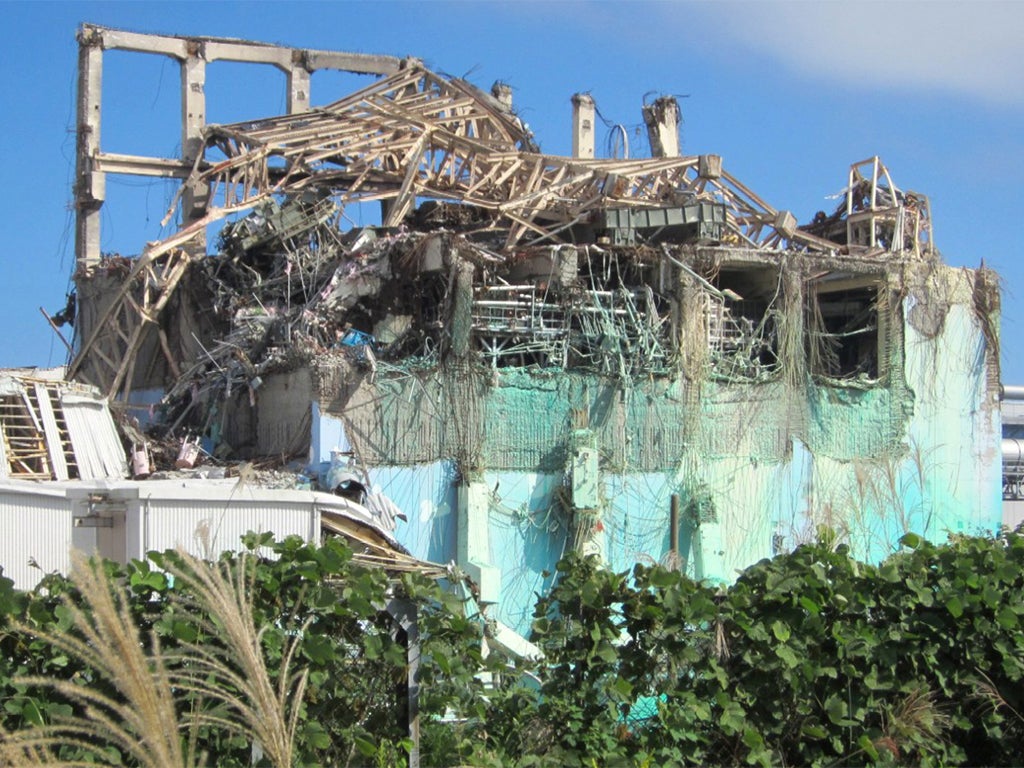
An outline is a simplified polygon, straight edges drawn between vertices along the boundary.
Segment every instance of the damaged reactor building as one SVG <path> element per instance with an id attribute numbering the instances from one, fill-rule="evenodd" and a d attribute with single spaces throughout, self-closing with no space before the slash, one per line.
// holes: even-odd
<path id="1" fill-rule="evenodd" d="M 510 88 L 498 82 L 489 93 L 409 59 L 289 48 L 234 40 L 143 35 L 87 25 L 81 29 L 78 128 L 76 322 L 67 378 L 98 388 L 138 440 L 195 442 L 212 461 L 299 460 L 320 490 L 385 497 L 392 536 L 417 558 L 460 567 L 495 620 L 525 636 L 536 594 L 546 591 L 559 556 L 572 549 L 596 554 L 614 570 L 653 560 L 673 564 L 700 579 L 729 580 L 744 566 L 814 538 L 821 525 L 837 530 L 859 558 L 880 559 L 908 530 L 941 540 L 949 533 L 993 531 L 1001 519 L 997 277 L 992 271 L 946 267 L 934 245 L 928 197 L 898 188 L 877 156 L 850 166 L 839 206 L 802 225 L 729 173 L 720 155 L 680 156 L 677 102 L 665 96 L 643 106 L 652 158 L 595 158 L 593 100 L 583 93 L 572 97 L 574 157 L 544 155 L 513 109 Z M 181 63 L 182 157 L 162 158 L 108 153 L 99 146 L 103 51 L 117 49 L 166 55 Z M 130 258 L 100 254 L 99 228 L 108 173 L 177 178 L 182 185 L 168 218 L 179 230 Z M 288 114 L 228 125 L 205 124 L 204 66 L 217 59 L 274 64 L 288 77 Z M 310 75 L 323 68 L 367 74 L 367 86 L 322 107 L 310 107 Z M 353 211 L 371 205 L 379 225 L 353 226 Z"/>

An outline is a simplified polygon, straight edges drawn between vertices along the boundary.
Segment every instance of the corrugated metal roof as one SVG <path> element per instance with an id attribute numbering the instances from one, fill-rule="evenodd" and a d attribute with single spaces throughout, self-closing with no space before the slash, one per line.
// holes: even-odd
<path id="1" fill-rule="evenodd" d="M 65 480 L 69 478 L 69 473 L 60 432 L 49 391 L 43 382 L 36 382 L 34 387 L 46 438 L 47 449 L 51 463 L 51 470 L 57 480 Z"/>
<path id="2" fill-rule="evenodd" d="M 69 392 L 62 392 L 60 400 L 79 471 L 80 478 L 88 480 L 122 478 L 127 475 L 127 459 L 105 400 L 98 399 Z"/>
<path id="3" fill-rule="evenodd" d="M 127 458 L 106 401 L 93 388 L 74 383 L 11 373 L 0 373 L 0 408 L 4 412 L 0 424 L 0 478 L 9 477 L 42 480 L 65 480 L 76 477 L 87 480 L 124 478 L 128 475 Z"/>

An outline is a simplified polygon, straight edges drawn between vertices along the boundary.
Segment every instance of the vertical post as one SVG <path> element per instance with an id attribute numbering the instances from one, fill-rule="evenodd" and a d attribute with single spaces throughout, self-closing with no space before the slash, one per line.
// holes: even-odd
<path id="1" fill-rule="evenodd" d="M 412 744 L 409 755 L 408 768 L 420 768 L 420 745 L 419 686 L 421 653 L 416 604 L 406 600 L 392 599 L 387 605 L 387 610 L 396 625 L 397 640 L 406 648 L 407 662 L 407 675 L 404 687 L 405 711 L 400 714 L 403 724 L 407 728 Z"/>
<path id="2" fill-rule="evenodd" d="M 204 149 L 202 131 L 205 124 L 205 60 L 202 42 L 189 40 L 186 49 L 187 55 L 181 62 L 182 114 L 182 160 L 190 166 Z M 205 184 L 200 187 L 186 186 L 182 199 L 182 226 L 187 226 L 205 215 L 209 202 L 209 187 Z M 205 233 L 201 233 L 189 246 L 205 254 Z"/>
<path id="3" fill-rule="evenodd" d="M 595 155 L 595 133 L 594 122 L 596 110 L 594 99 L 588 94 L 578 93 L 572 96 L 573 114 L 573 132 L 572 153 L 573 157 L 584 159 L 593 159 Z"/>
<path id="4" fill-rule="evenodd" d="M 288 99 L 287 107 L 289 114 L 305 113 L 310 107 L 310 90 L 311 74 L 306 67 L 304 57 L 300 51 L 293 51 L 293 64 L 287 71 Z"/>
<path id="5" fill-rule="evenodd" d="M 464 358 L 469 354 L 471 347 L 472 309 L 473 293 L 474 264 L 453 252 L 452 269 L 456 270 L 455 281 L 455 293 L 452 316 L 450 323 L 451 345 L 451 352 L 455 357 L 460 359 Z"/>
<path id="6" fill-rule="evenodd" d="M 672 555 L 672 561 L 674 565 L 679 562 L 679 524 L 680 498 L 679 494 L 672 494 L 670 505 L 670 551 Z"/>
<path id="7" fill-rule="evenodd" d="M 489 522 L 489 489 L 481 480 L 468 480 L 457 487 L 457 563 L 478 586 L 478 603 L 496 603 L 500 599 L 501 571 L 490 563 Z"/>
<path id="8" fill-rule="evenodd" d="M 672 96 L 662 96 L 650 104 L 644 104 L 642 110 L 643 118 L 647 127 L 652 157 L 677 157 L 680 153 L 679 134 L 678 130 L 681 115 L 677 100 Z"/>
<path id="9" fill-rule="evenodd" d="M 100 213 L 105 197 L 105 173 L 93 169 L 93 162 L 100 150 L 100 130 L 103 50 L 99 30 L 84 25 L 79 34 L 79 69 L 77 103 L 76 181 L 74 192 L 76 212 L 76 263 L 79 268 L 98 264 L 100 257 Z"/>

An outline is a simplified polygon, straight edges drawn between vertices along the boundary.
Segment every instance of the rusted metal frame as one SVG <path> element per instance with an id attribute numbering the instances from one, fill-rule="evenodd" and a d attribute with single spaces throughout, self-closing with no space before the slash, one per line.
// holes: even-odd
<path id="1" fill-rule="evenodd" d="M 636 196 L 645 199 L 651 199 L 656 198 L 657 185 L 662 181 L 662 175 L 659 173 L 649 173 L 637 177 L 635 186 Z"/>
<path id="2" fill-rule="evenodd" d="M 181 379 L 181 371 L 179 366 L 173 355 L 171 354 L 169 342 L 166 333 L 162 327 L 158 327 L 158 336 L 162 352 L 174 379 Z"/>
<path id="3" fill-rule="evenodd" d="M 445 82 L 445 87 L 459 92 L 473 99 L 480 109 L 488 116 L 491 127 L 501 133 L 503 137 L 513 145 L 527 135 L 508 115 L 495 109 L 489 104 L 479 98 L 475 89 L 471 89 L 458 80 L 450 80 Z"/>
<path id="4" fill-rule="evenodd" d="M 511 229 L 506 242 L 506 247 L 510 247 L 519 241 L 525 231 L 531 230 L 543 236 L 548 236 L 549 232 L 529 220 L 507 211 L 502 214 L 508 218 L 517 225 Z"/>
<path id="5" fill-rule="evenodd" d="M 147 263 L 147 257 L 144 253 L 137 261 L 135 265 L 113 297 L 109 305 L 97 322 L 95 327 L 89 337 L 82 345 L 78 354 L 71 362 L 68 367 L 68 378 L 74 378 L 80 369 L 83 360 L 106 330 L 108 332 L 107 324 L 121 309 L 125 297 L 135 280 L 144 269 Z M 112 367 L 116 369 L 116 364 L 110 363 Z"/>
<path id="6" fill-rule="evenodd" d="M 140 343 L 147 325 L 151 320 L 144 318 L 133 330 L 132 337 L 128 344 L 129 350 L 125 352 L 122 362 L 105 394 L 108 399 L 113 400 L 121 389 L 122 382 L 126 382 L 122 392 L 124 401 L 127 401 L 130 394 L 132 377 L 133 379 L 136 359 L 136 355 L 132 350 Z"/>
<path id="7" fill-rule="evenodd" d="M 357 154 L 361 152 L 369 154 L 380 150 L 372 145 L 386 142 L 390 144 L 395 143 L 394 137 L 397 132 L 393 131 L 387 136 L 383 136 L 379 127 L 368 128 L 361 125 L 361 130 L 353 133 L 352 139 L 348 143 L 344 143 L 342 139 L 338 138 L 338 143 L 311 151 L 307 145 L 303 150 L 307 153 L 308 163 L 312 164 L 339 154 Z"/>
<path id="8" fill-rule="evenodd" d="M 778 211 L 764 201 L 751 190 L 727 171 L 723 170 L 721 178 L 729 183 L 729 185 L 743 194 L 752 203 L 763 211 L 772 215 L 776 215 Z"/>
<path id="9" fill-rule="evenodd" d="M 428 146 L 425 152 L 423 167 L 425 175 L 424 186 L 436 189 L 445 188 L 447 185 L 445 181 L 445 168 L 449 163 L 451 155 L 445 148 Z"/>
<path id="10" fill-rule="evenodd" d="M 306 112 L 276 116 L 254 121 L 222 125 L 216 124 L 207 127 L 214 130 L 223 129 L 250 136 L 259 141 L 267 141 L 281 135 L 300 132 L 308 125 L 332 120 L 332 115 L 320 108 L 312 108 Z"/>
<path id="11" fill-rule="evenodd" d="M 413 114 L 408 113 L 398 105 L 390 104 L 386 105 L 374 105 L 384 114 L 392 118 L 414 124 L 423 130 L 432 129 L 432 133 L 448 138 L 455 147 L 487 153 L 494 153 L 497 149 L 487 142 L 464 136 L 459 136 L 448 130 L 428 120 L 423 119 Z"/>
<path id="12" fill-rule="evenodd" d="M 436 169 L 435 174 L 435 180 L 439 185 L 442 177 L 447 177 L 447 184 L 449 187 L 454 186 L 456 175 L 456 166 L 459 158 L 452 150 L 450 143 L 446 147 L 438 146 L 432 149 L 432 153 L 440 153 L 443 159 Z"/>
<path id="13" fill-rule="evenodd" d="M 465 196 L 471 196 L 490 181 L 500 175 L 501 164 L 489 162 L 489 158 L 482 158 L 489 166 L 486 173 L 480 176 L 467 187 L 464 191 Z"/>
<path id="14" fill-rule="evenodd" d="M 400 71 L 392 75 L 376 80 L 367 86 L 331 103 L 315 108 L 319 112 L 336 114 L 346 111 L 371 95 L 381 93 L 396 92 L 422 79 L 424 70 L 418 67 L 414 67 L 409 69 Z"/>
<path id="15" fill-rule="evenodd" d="M 386 119 L 398 120 L 403 123 L 415 126 L 422 130 L 437 127 L 433 121 L 425 118 L 413 111 L 405 108 L 401 103 L 387 99 L 380 100 L 371 99 L 366 102 L 367 107 Z"/>
<path id="16" fill-rule="evenodd" d="M 415 201 L 414 185 L 419 169 L 421 160 L 430 140 L 430 131 L 422 135 L 420 139 L 403 160 L 406 166 L 406 173 L 384 225 L 388 227 L 397 226 L 408 212 L 409 206 Z"/>
<path id="17" fill-rule="evenodd" d="M 546 159 L 541 155 L 534 155 L 534 161 L 533 168 L 528 179 L 523 188 L 524 192 L 529 193 L 536 189 L 537 183 L 542 176 Z"/>
<path id="18" fill-rule="evenodd" d="M 334 119 L 315 122 L 299 130 L 294 129 L 261 137 L 261 143 L 270 145 L 283 146 L 303 145 L 313 138 L 320 138 L 324 140 L 337 140 L 348 134 L 360 131 L 360 123 L 355 119 L 343 121 Z"/>
<path id="19" fill-rule="evenodd" d="M 169 300 L 185 272 L 191 260 L 187 253 L 179 250 L 171 253 L 160 277 L 155 280 L 159 290 L 159 297 L 150 305 L 151 289 L 148 281 L 144 281 L 143 294 L 143 308 L 128 293 L 126 297 L 133 307 L 138 311 L 140 322 L 136 323 L 123 354 L 123 359 L 110 385 L 107 396 L 113 398 L 121 388 L 121 384 L 125 383 L 122 395 L 127 399 L 139 347 L 148 324 L 157 324 L 157 319 Z M 146 264 L 146 270 L 156 279 L 152 264 Z"/>
<path id="20" fill-rule="evenodd" d="M 451 123 L 450 130 L 454 130 L 456 125 L 465 125 L 470 119 L 485 119 L 486 116 L 482 115 L 473 108 L 477 103 L 472 99 L 467 97 L 460 99 L 420 99 L 397 102 L 410 111 L 415 111 L 425 119 L 430 119 L 440 124 Z"/>
<path id="21" fill-rule="evenodd" d="M 265 168 L 265 160 L 269 153 L 266 147 L 259 154 L 260 158 L 248 158 L 257 160 L 262 159 L 264 162 L 254 163 L 250 162 L 245 166 L 241 185 L 242 189 L 240 197 L 236 197 L 230 194 L 226 195 L 226 200 L 230 203 L 239 200 L 250 200 L 254 195 L 256 190 L 260 185 L 268 183 L 265 170 L 261 173 L 264 178 L 254 179 L 254 164 Z M 225 170 L 225 164 L 218 164 L 217 169 L 222 175 Z M 316 158 L 311 156 L 306 162 L 313 162 Z M 237 179 L 233 181 L 236 187 L 240 185 Z M 331 154 L 336 154 L 338 150 L 332 150 Z M 355 150 L 354 146 L 346 149 Z M 234 165 L 233 162 L 227 165 Z M 400 119 L 404 117 L 399 115 Z"/>
<path id="22" fill-rule="evenodd" d="M 529 203 L 535 200 L 544 198 L 551 195 L 555 192 L 566 186 L 584 182 L 594 177 L 594 170 L 589 170 L 584 173 L 552 184 L 544 184 L 541 189 L 515 199 L 506 201 L 498 206 L 499 210 L 512 210 L 525 207 Z"/>

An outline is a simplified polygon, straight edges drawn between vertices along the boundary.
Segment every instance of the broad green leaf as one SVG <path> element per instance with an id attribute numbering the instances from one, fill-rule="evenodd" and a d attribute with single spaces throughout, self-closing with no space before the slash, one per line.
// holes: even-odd
<path id="1" fill-rule="evenodd" d="M 378 751 L 377 746 L 372 742 L 367 739 L 358 736 L 354 738 L 354 742 L 359 752 L 365 757 L 372 757 L 376 755 Z"/>
<path id="2" fill-rule="evenodd" d="M 922 537 L 917 534 L 908 531 L 899 541 L 900 544 L 911 549 L 919 549 L 923 541 Z"/>
<path id="3" fill-rule="evenodd" d="M 1017 629 L 1019 623 L 1017 615 L 1011 607 L 1005 606 L 999 610 L 997 618 L 999 625 L 1007 630 L 1013 630 Z"/>
<path id="4" fill-rule="evenodd" d="M 792 669 L 799 665 L 799 659 L 791 648 L 785 645 L 780 645 L 775 649 L 775 653 L 785 664 L 788 668 Z"/>
<path id="5" fill-rule="evenodd" d="M 872 761 L 878 761 L 878 753 L 876 748 L 870 737 L 866 734 L 862 734 L 857 740 L 857 744 Z"/>
<path id="6" fill-rule="evenodd" d="M 945 606 L 950 613 L 955 619 L 960 617 L 964 614 L 963 605 L 959 597 L 954 595 L 946 601 Z"/>
<path id="7" fill-rule="evenodd" d="M 777 640 L 784 643 L 791 637 L 791 631 L 788 626 L 779 621 L 775 621 L 772 625 L 772 631 Z"/>
<path id="8" fill-rule="evenodd" d="M 823 739 L 828 735 L 828 731 L 823 727 L 816 725 L 805 725 L 801 731 L 804 736 L 811 739 Z"/>

